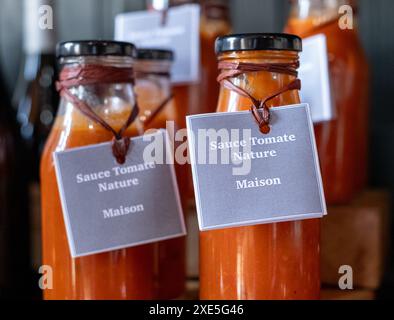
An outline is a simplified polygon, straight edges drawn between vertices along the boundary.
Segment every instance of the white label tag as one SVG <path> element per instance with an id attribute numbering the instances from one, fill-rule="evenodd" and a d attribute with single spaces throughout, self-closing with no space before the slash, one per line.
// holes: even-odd
<path id="1" fill-rule="evenodd" d="M 119 165 L 112 154 L 110 143 L 103 143 L 54 153 L 54 161 L 68 239 L 72 257 L 78 257 L 140 245 L 182 236 L 186 233 L 173 163 L 156 163 L 151 160 L 147 161 L 144 156 L 144 150 L 151 144 L 151 140 L 162 142 L 163 147 L 162 152 L 165 160 L 171 149 L 167 132 L 160 129 L 157 133 L 131 139 L 130 150 L 124 165 Z"/>
<path id="2" fill-rule="evenodd" d="M 272 122 L 271 131 L 267 136 L 261 133 L 251 113 L 247 112 L 221 113 L 191 116 L 187 118 L 188 137 L 200 230 L 208 230 L 316 218 L 320 218 L 327 213 L 312 123 L 308 105 L 304 104 L 271 109 Z"/>
<path id="3" fill-rule="evenodd" d="M 115 20 L 115 40 L 133 42 L 138 48 L 152 48 L 169 49 L 174 51 L 175 57 L 172 72 L 172 82 L 178 84 L 193 83 L 199 81 L 200 49 L 200 39 L 199 35 L 200 23 L 200 6 L 195 4 L 191 4 L 170 8 L 167 14 L 164 26 L 161 12 L 149 11 L 133 12 L 118 15 Z"/>
<path id="4" fill-rule="evenodd" d="M 335 118 L 331 92 L 327 47 L 326 35 L 321 34 L 314 36 L 310 37 L 303 40 L 303 51 L 300 55 L 300 62 L 299 77 L 302 82 L 302 88 L 300 93 L 302 102 L 310 104 L 312 119 L 314 123 L 329 121 Z"/>

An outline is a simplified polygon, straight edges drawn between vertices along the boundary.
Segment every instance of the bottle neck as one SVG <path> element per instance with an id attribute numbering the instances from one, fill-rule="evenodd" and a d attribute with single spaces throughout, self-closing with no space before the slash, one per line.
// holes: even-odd
<path id="1" fill-rule="evenodd" d="M 134 65 L 134 59 L 130 57 L 118 56 L 78 56 L 74 57 L 70 57 L 62 58 L 58 61 L 62 67 L 74 65 L 74 66 L 79 65 L 98 65 L 114 67 L 122 68 L 133 67 Z"/>
<path id="2" fill-rule="evenodd" d="M 27 55 L 54 54 L 56 45 L 56 27 L 54 18 L 55 0 L 24 0 L 24 50 Z"/>
<path id="3" fill-rule="evenodd" d="M 296 80 L 296 76 L 288 74 L 268 71 L 256 71 L 252 72 L 245 72 L 237 76 L 230 79 L 233 84 L 241 88 L 258 100 L 263 100 L 279 91 L 290 83 Z M 230 52 L 219 56 L 219 61 L 238 63 L 259 64 L 264 64 L 268 65 L 275 64 L 289 64 L 287 65 L 297 64 L 299 60 L 299 56 L 297 52 L 289 51 L 243 51 L 239 52 Z M 222 81 L 221 88 L 221 95 L 219 103 L 219 110 L 223 111 L 228 110 L 249 110 L 251 105 L 250 99 L 242 96 L 233 90 L 229 90 Z M 276 106 L 294 104 L 299 103 L 298 90 L 291 90 L 279 95 L 268 103 L 268 106 Z"/>
<path id="4" fill-rule="evenodd" d="M 114 83 L 109 83 L 106 81 L 101 81 L 104 75 L 97 71 L 97 75 L 92 75 L 93 71 L 91 71 L 90 79 L 87 84 L 79 83 L 70 88 L 70 92 L 78 97 L 80 100 L 87 101 L 94 106 L 107 104 L 111 106 L 114 97 L 118 94 L 125 97 L 124 100 L 133 100 L 133 81 L 118 83 L 114 80 Z M 81 56 L 77 57 L 69 57 L 60 59 L 60 63 L 62 70 L 59 77 L 62 78 L 63 73 L 73 68 L 83 68 L 91 67 L 96 68 L 103 67 L 132 68 L 134 60 L 130 57 L 108 56 Z"/>
<path id="5" fill-rule="evenodd" d="M 195 3 L 197 1 L 189 0 L 146 0 L 146 6 L 148 10 L 164 11 L 169 9 L 170 7 L 182 5 L 187 4 Z"/>
<path id="6" fill-rule="evenodd" d="M 134 67 L 134 68 L 136 72 L 144 73 L 149 74 L 147 73 L 158 74 L 169 74 L 171 70 L 172 63 L 173 62 L 164 60 L 165 61 L 151 60 L 136 60 Z"/>

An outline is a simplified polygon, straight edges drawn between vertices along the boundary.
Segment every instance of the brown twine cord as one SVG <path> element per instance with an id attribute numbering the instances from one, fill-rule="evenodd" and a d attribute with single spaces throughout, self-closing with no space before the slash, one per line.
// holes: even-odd
<path id="1" fill-rule="evenodd" d="M 70 88 L 78 86 L 108 83 L 127 83 L 134 84 L 134 72 L 132 68 L 122 68 L 99 65 L 84 65 L 82 66 L 64 67 L 60 74 L 59 81 L 56 83 L 57 89 L 62 97 L 66 99 L 76 107 L 83 115 L 100 125 L 105 129 L 111 132 L 114 136 L 112 140 L 112 152 L 114 156 L 119 164 L 124 164 L 126 160 L 126 156 L 129 150 L 130 144 L 130 139 L 123 136 L 125 132 L 138 116 L 139 108 L 136 101 L 131 112 L 124 125 L 117 131 L 110 126 L 107 122 L 94 112 L 91 106 L 85 102 L 81 100 L 71 93 Z"/>
<path id="2" fill-rule="evenodd" d="M 268 134 L 270 131 L 270 111 L 267 103 L 273 99 L 286 92 L 293 90 L 301 90 L 301 82 L 298 78 L 294 80 L 269 96 L 261 100 L 255 98 L 247 91 L 231 82 L 230 79 L 245 73 L 262 71 L 292 75 L 296 77 L 298 76 L 297 68 L 299 67 L 299 62 L 287 63 L 250 63 L 236 62 L 220 61 L 218 68 L 222 71 L 218 77 L 217 80 L 228 89 L 233 91 L 244 97 L 249 98 L 252 102 L 251 111 L 254 118 L 259 126 L 260 131 L 264 134 Z M 262 113 L 258 111 L 262 109 Z"/>

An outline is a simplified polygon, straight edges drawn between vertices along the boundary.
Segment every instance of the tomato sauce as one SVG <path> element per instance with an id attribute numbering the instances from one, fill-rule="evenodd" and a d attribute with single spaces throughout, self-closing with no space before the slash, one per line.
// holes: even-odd
<path id="1" fill-rule="evenodd" d="M 368 112 L 369 106 L 368 63 L 358 36 L 356 28 L 345 30 L 340 29 L 338 19 L 338 9 L 335 5 L 334 8 L 321 8 L 302 18 L 295 12 L 291 16 L 286 27 L 286 31 L 300 36 L 304 38 L 318 34 L 326 35 L 327 41 L 332 92 L 336 116 L 334 120 L 314 125 L 321 166 L 326 199 L 328 204 L 347 204 L 359 192 L 367 186 L 368 153 Z M 315 1 L 311 1 L 312 6 Z"/>
<path id="2" fill-rule="evenodd" d="M 109 141 L 113 138 L 111 134 L 100 126 L 87 119 L 71 106 L 69 104 L 65 116 L 58 117 L 46 145 L 41 164 L 42 213 L 43 233 L 43 263 L 53 268 L 53 290 L 44 290 L 44 299 L 146 299 L 154 297 L 153 267 L 154 259 L 154 248 L 150 245 L 126 249 L 74 259 L 70 255 L 63 217 L 52 154 L 55 151 L 61 151 L 72 148 Z M 130 108 L 110 119 L 118 123 L 118 129 L 125 122 Z M 132 137 L 137 135 L 137 128 L 133 127 L 126 132 L 126 136 Z"/>

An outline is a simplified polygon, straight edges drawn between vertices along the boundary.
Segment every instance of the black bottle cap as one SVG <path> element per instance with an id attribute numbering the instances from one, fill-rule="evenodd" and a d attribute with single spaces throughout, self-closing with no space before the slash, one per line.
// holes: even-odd
<path id="1" fill-rule="evenodd" d="M 162 60 L 173 61 L 174 59 L 174 55 L 173 51 L 169 50 L 159 49 L 138 49 L 137 52 L 137 59 L 142 60 Z"/>
<path id="2" fill-rule="evenodd" d="M 232 51 L 244 51 L 267 50 L 297 51 L 298 52 L 302 51 L 302 41 L 300 37 L 294 35 L 278 33 L 252 33 L 250 34 L 237 34 L 229 35 L 217 38 L 215 45 L 215 50 L 217 54 Z"/>
<path id="3" fill-rule="evenodd" d="M 84 56 L 128 56 L 134 58 L 136 57 L 136 47 L 132 43 L 113 41 L 89 40 L 84 41 L 70 41 L 59 43 L 57 46 L 56 52 L 57 58 L 67 57 Z"/>

